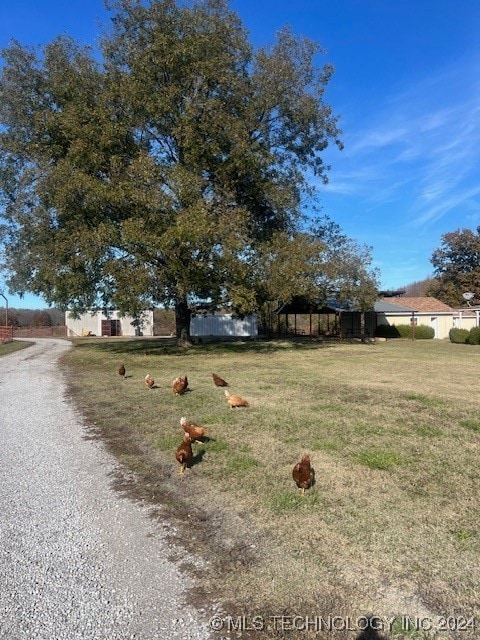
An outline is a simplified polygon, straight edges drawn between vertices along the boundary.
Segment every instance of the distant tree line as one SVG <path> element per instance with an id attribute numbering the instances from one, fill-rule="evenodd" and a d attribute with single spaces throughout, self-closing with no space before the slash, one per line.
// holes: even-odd
<path id="1" fill-rule="evenodd" d="M 65 315 L 63 311 L 53 308 L 46 310 L 23 309 L 9 308 L 8 311 L 8 325 L 15 327 L 24 327 L 55 326 L 63 326 L 65 323 Z"/>

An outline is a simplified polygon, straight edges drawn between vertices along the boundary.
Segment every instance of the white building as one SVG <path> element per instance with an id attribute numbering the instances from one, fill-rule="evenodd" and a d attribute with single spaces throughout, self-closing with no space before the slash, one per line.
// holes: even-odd
<path id="1" fill-rule="evenodd" d="M 191 336 L 232 337 L 256 337 L 258 334 L 257 315 L 252 315 L 246 316 L 242 319 L 234 317 L 230 314 L 198 314 L 191 318 L 190 332 Z"/>
<path id="2" fill-rule="evenodd" d="M 111 311 L 108 316 L 101 312 L 90 312 L 82 314 L 77 318 L 73 318 L 68 310 L 65 315 L 65 322 L 68 337 L 97 336 L 134 336 L 138 335 L 149 336 L 153 336 L 153 311 L 147 311 L 143 312 L 141 318 L 137 320 L 130 316 L 121 316 L 118 311 Z"/>

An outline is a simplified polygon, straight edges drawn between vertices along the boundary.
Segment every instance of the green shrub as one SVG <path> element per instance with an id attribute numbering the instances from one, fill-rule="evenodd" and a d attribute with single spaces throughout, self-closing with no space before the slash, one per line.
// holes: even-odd
<path id="1" fill-rule="evenodd" d="M 467 343 L 473 345 L 480 345 L 480 327 L 472 327 L 469 332 L 468 338 L 467 339 Z"/>
<path id="2" fill-rule="evenodd" d="M 469 337 L 469 331 L 466 329 L 456 328 L 452 328 L 449 332 L 449 336 L 450 342 L 459 344 L 463 344 L 467 343 L 468 335 Z"/>
<path id="3" fill-rule="evenodd" d="M 400 335 L 395 326 L 395 325 L 381 324 L 376 327 L 375 333 L 375 337 L 396 338 L 400 337 Z"/>
<path id="4" fill-rule="evenodd" d="M 425 325 L 419 325 L 415 326 L 414 337 L 416 339 L 431 339 L 435 337 L 435 332 L 433 328 L 429 326 Z M 409 324 L 405 324 L 403 325 L 399 325 L 396 327 L 399 333 L 401 338 L 412 338 L 412 326 Z"/>
<path id="5" fill-rule="evenodd" d="M 401 338 L 412 338 L 412 326 L 409 324 L 401 324 L 397 326 L 397 329 Z M 415 338 L 416 336 L 418 327 L 415 327 Z"/>
<path id="6" fill-rule="evenodd" d="M 435 336 L 435 331 L 433 327 L 425 325 L 418 325 L 415 330 L 415 338 L 418 339 L 433 339 Z"/>

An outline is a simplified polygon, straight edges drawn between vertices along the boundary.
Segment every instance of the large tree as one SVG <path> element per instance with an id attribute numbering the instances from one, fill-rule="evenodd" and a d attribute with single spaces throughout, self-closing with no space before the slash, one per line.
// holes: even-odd
<path id="1" fill-rule="evenodd" d="M 480 225 L 475 231 L 465 228 L 446 233 L 441 238 L 441 246 L 433 252 L 431 259 L 434 269 L 435 280 L 429 290 L 430 294 L 452 306 L 465 305 L 464 293 L 469 292 L 474 294 L 474 299 L 477 305 L 480 301 Z"/>
<path id="2" fill-rule="evenodd" d="M 324 100 L 324 90 L 332 74 L 331 66 L 315 67 L 319 46 L 284 29 L 271 49 L 252 50 L 240 20 L 224 0 L 200 0 L 192 4 L 155 0 L 146 5 L 139 0 L 113 1 L 112 29 L 103 39 L 99 56 L 62 36 L 37 52 L 15 42 L 3 52 L 4 62 L 0 77 L 0 189 L 4 211 L 4 265 L 11 291 L 40 293 L 49 303 L 79 311 L 112 306 L 134 315 L 151 304 L 162 303 L 175 307 L 178 340 L 189 342 L 190 304 L 197 299 L 230 305 L 240 313 L 252 312 L 266 299 L 286 299 L 295 294 L 311 293 L 325 275 L 325 240 L 302 230 L 302 198 L 311 192 L 311 176 L 327 181 L 322 153 L 331 141 L 341 146 L 336 118 Z M 354 265 L 343 265 L 344 280 L 355 283 L 363 267 L 361 250 Z"/>

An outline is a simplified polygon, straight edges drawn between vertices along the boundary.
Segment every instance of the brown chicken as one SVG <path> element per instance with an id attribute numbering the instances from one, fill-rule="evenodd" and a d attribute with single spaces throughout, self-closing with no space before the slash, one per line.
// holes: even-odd
<path id="1" fill-rule="evenodd" d="M 185 417 L 180 418 L 180 423 L 185 433 L 188 433 L 192 441 L 197 441 L 204 437 L 204 436 L 208 435 L 208 430 L 204 427 L 192 422 L 189 422 Z"/>
<path id="2" fill-rule="evenodd" d="M 227 387 L 228 385 L 228 383 L 223 379 L 216 374 L 214 373 L 212 373 L 213 380 L 215 385 L 218 387 Z"/>
<path id="3" fill-rule="evenodd" d="M 188 381 L 187 376 L 179 376 L 173 381 L 172 386 L 173 393 L 176 395 L 182 395 L 187 390 L 188 386 Z"/>
<path id="4" fill-rule="evenodd" d="M 247 401 L 241 397 L 237 395 L 232 394 L 225 390 L 225 395 L 228 403 L 233 410 L 233 408 L 244 407 L 248 407 L 249 405 Z"/>
<path id="5" fill-rule="evenodd" d="M 126 375 L 126 370 L 124 364 L 121 364 L 118 370 L 119 375 L 124 379 L 125 379 Z"/>
<path id="6" fill-rule="evenodd" d="M 149 374 L 148 373 L 145 377 L 145 383 L 149 389 L 152 389 L 155 383 L 155 381 L 153 377 Z"/>
<path id="7" fill-rule="evenodd" d="M 178 447 L 176 451 L 176 459 L 179 463 L 181 465 L 180 474 L 184 474 L 185 470 L 193 458 L 193 453 L 191 443 L 191 439 L 188 433 L 185 432 L 182 443 Z"/>
<path id="8" fill-rule="evenodd" d="M 305 454 L 301 459 L 294 467 L 292 471 L 292 476 L 294 481 L 299 488 L 302 495 L 304 494 L 306 489 L 310 488 L 313 482 L 314 476 L 314 471 L 311 465 L 310 459 L 309 455 Z"/>

